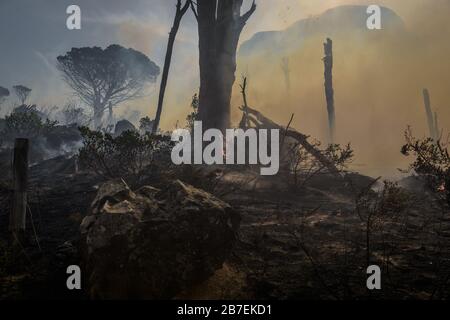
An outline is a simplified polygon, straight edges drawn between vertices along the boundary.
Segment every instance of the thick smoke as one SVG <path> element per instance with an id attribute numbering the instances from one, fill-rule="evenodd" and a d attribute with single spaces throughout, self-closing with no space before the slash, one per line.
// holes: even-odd
<path id="1" fill-rule="evenodd" d="M 352 142 L 356 152 L 355 170 L 374 175 L 390 175 L 396 173 L 396 168 L 406 166 L 406 160 L 398 153 L 403 141 L 403 132 L 407 125 L 411 125 L 416 136 L 424 136 L 428 132 L 421 93 L 425 87 L 430 90 L 433 109 L 438 113 L 441 130 L 448 131 L 450 118 L 450 98 L 448 93 L 450 80 L 450 45 L 449 0 L 376 0 L 259 0 L 257 10 L 244 29 L 242 43 L 250 39 L 256 32 L 285 29 L 300 19 L 316 16 L 330 8 L 346 4 L 368 5 L 377 4 L 391 8 L 405 23 L 403 32 L 368 37 L 335 33 L 333 37 L 335 58 L 334 75 L 338 143 Z M 58 17 L 57 25 L 64 25 L 64 2 L 49 9 L 44 6 L 30 11 L 36 13 L 32 16 L 24 16 L 22 21 L 32 21 L 21 25 L 17 32 L 32 36 L 5 46 L 4 53 L 5 60 L 0 77 L 6 77 L 5 85 L 23 83 L 34 89 L 29 101 L 39 105 L 64 105 L 71 97 L 54 68 L 56 56 L 65 52 L 73 46 L 107 45 L 113 43 L 140 50 L 162 67 L 167 40 L 174 12 L 173 1 L 162 0 L 142 1 L 135 0 L 126 3 L 119 1 L 80 2 L 85 14 L 85 22 L 82 33 L 69 32 L 52 25 L 52 19 L 33 21 L 42 16 Z M 249 103 L 280 123 L 287 123 L 291 113 L 295 113 L 294 127 L 321 140 L 325 140 L 327 119 L 323 86 L 323 41 L 328 34 L 322 33 L 305 39 L 303 44 L 290 51 L 271 54 L 276 49 L 269 45 L 262 50 L 270 55 L 254 55 L 250 58 L 238 57 L 237 85 L 242 74 L 249 77 Z M 180 29 L 175 49 L 161 125 L 164 130 L 172 130 L 177 122 L 182 126 L 189 111 L 191 97 L 198 89 L 198 55 L 196 21 L 189 13 Z M 131 115 L 129 110 L 138 110 L 142 116 L 154 116 L 156 108 L 158 83 L 148 88 L 148 95 L 142 99 L 125 104 L 116 109 L 118 119 Z M 285 56 L 289 57 L 291 84 L 291 92 L 287 94 L 280 60 Z M 236 85 L 232 102 L 234 121 L 238 119 L 241 99 Z M 13 10 L 16 2 L 3 3 L 3 12 Z M 294 37 L 290 41 L 295 44 L 300 39 Z M 16 47 L 23 43 L 28 48 Z M 2 21 L 8 21 L 8 16 L 4 16 Z M 244 8 L 252 2 L 247 0 Z"/>
<path id="2" fill-rule="evenodd" d="M 401 6 L 394 6 L 405 23 L 405 27 L 367 36 L 363 33 L 333 32 L 335 62 L 334 69 L 334 83 L 337 119 L 337 141 L 341 143 L 351 142 L 356 152 L 355 169 L 367 174 L 388 176 L 398 174 L 397 168 L 405 168 L 407 160 L 400 155 L 399 150 L 403 142 L 403 133 L 407 126 L 411 125 L 416 136 L 424 136 L 428 131 L 421 90 L 426 87 L 431 91 L 433 109 L 438 113 L 440 128 L 447 132 L 450 124 L 450 98 L 448 92 L 450 61 L 450 44 L 447 40 L 450 35 L 450 25 L 446 19 L 450 8 L 450 1 L 411 1 Z M 295 113 L 294 127 L 321 140 L 326 141 L 327 124 L 326 105 L 323 86 L 323 40 L 331 34 L 319 31 L 315 36 L 308 37 L 302 45 L 288 52 L 279 52 L 270 48 L 259 54 L 254 54 L 245 59 L 240 59 L 240 73 L 248 76 L 250 80 L 249 102 L 280 123 L 287 123 L 291 113 Z M 291 91 L 287 93 L 281 62 L 284 55 L 290 58 Z M 240 105 L 240 97 L 235 93 L 234 106 Z M 294 37 L 289 42 L 294 43 L 301 41 Z"/>
<path id="3" fill-rule="evenodd" d="M 368 36 L 356 33 L 350 36 L 338 30 L 333 34 L 335 59 L 334 80 L 337 120 L 337 140 L 341 143 L 351 142 L 356 152 L 355 169 L 367 174 L 389 176 L 398 174 L 397 168 L 405 168 L 407 160 L 400 155 L 399 151 L 403 141 L 403 132 L 409 124 L 419 137 L 427 133 L 426 120 L 421 94 L 423 88 L 427 87 L 431 92 L 433 108 L 438 113 L 441 130 L 447 131 L 450 124 L 450 98 L 447 92 L 450 75 L 446 70 L 450 70 L 450 44 L 447 40 L 450 34 L 450 25 L 447 20 L 447 14 L 450 10 L 450 1 L 444 0 L 421 1 L 417 0 L 405 1 L 386 0 L 376 2 L 393 10 L 404 21 L 404 27 Z M 242 75 L 249 77 L 249 100 L 251 105 L 259 109 L 280 123 L 288 122 L 291 113 L 295 113 L 294 127 L 325 142 L 327 121 L 323 83 L 322 42 L 329 34 L 323 32 L 307 38 L 302 45 L 289 52 L 277 52 L 269 45 L 259 54 L 238 58 L 237 80 L 232 102 L 235 123 L 239 117 L 238 107 L 241 103 L 238 85 Z M 197 51 L 195 23 L 189 18 L 182 28 L 176 47 L 162 122 L 162 128 L 171 130 L 177 121 L 184 124 L 184 117 L 189 111 L 190 96 L 198 89 Z M 281 1 L 260 1 L 257 11 L 247 25 L 242 38 L 243 42 L 251 38 L 255 32 L 270 30 L 283 30 L 301 18 L 314 18 L 327 9 L 346 4 L 369 5 L 374 1 L 359 0 L 355 1 L 301 1 L 285 0 Z M 165 34 L 159 29 L 149 25 L 126 22 L 121 26 L 120 39 L 131 46 L 139 47 L 151 56 L 153 52 L 161 57 L 165 46 Z M 287 93 L 280 61 L 286 56 L 290 59 L 291 92 Z M 153 115 L 156 96 L 149 105 L 148 100 L 135 104 L 144 114 Z M 290 40 L 294 44 L 300 40 L 294 37 Z"/>

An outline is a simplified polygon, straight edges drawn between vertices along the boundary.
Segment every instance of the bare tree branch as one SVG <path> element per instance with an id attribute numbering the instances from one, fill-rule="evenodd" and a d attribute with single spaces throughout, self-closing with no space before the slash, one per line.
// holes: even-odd
<path id="1" fill-rule="evenodd" d="M 197 21 L 198 21 L 198 14 L 197 10 L 195 6 L 198 5 L 193 1 L 191 0 L 190 2 L 190 6 L 193 13 Z"/>
<path id="2" fill-rule="evenodd" d="M 173 50 L 176 38 L 181 21 L 183 17 L 189 8 L 191 4 L 191 0 L 186 0 L 186 1 L 183 7 L 181 7 L 181 0 L 177 0 L 176 12 L 172 28 L 169 35 L 162 77 L 160 87 L 157 110 L 154 123 L 153 129 L 153 133 L 157 133 L 161 117 L 166 88 L 167 85 L 170 68 Z"/>
<path id="3" fill-rule="evenodd" d="M 255 11 L 257 6 L 256 7 L 256 2 L 257 1 L 253 0 L 252 4 L 249 10 L 244 14 L 240 17 L 241 24 L 244 25 L 245 25 L 248 20 L 252 15 Z"/>

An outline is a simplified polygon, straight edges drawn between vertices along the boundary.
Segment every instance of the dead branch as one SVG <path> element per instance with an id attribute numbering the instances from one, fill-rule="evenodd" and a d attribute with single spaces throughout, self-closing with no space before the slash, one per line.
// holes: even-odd
<path id="1" fill-rule="evenodd" d="M 293 129 L 285 128 L 279 125 L 266 117 L 258 111 L 247 106 L 246 108 L 241 107 L 240 110 L 245 111 L 250 115 L 254 117 L 259 123 L 259 127 L 262 127 L 270 129 L 278 129 L 284 131 L 286 130 L 286 136 L 294 139 L 300 143 L 306 151 L 310 153 L 313 156 L 322 164 L 333 174 L 337 176 L 341 177 L 341 173 L 336 167 L 328 158 L 323 155 L 321 151 L 308 142 L 309 137 Z"/>

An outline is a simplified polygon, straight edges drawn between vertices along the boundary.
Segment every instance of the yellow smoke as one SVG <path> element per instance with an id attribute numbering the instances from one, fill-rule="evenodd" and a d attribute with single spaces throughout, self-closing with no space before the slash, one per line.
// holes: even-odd
<path id="1" fill-rule="evenodd" d="M 379 36 L 371 37 L 369 42 L 345 36 L 334 38 L 334 82 L 337 123 L 337 143 L 351 142 L 357 155 L 353 169 L 367 174 L 388 176 L 398 174 L 397 168 L 406 168 L 408 162 L 399 152 L 403 142 L 403 133 L 407 126 L 411 125 L 415 134 L 421 137 L 427 134 L 428 130 L 422 96 L 422 89 L 427 88 L 431 91 L 433 109 L 438 113 L 440 128 L 447 132 L 450 125 L 450 41 L 450 25 L 447 21 L 447 14 L 450 10 L 450 1 L 409 1 L 400 6 L 397 1 L 383 1 L 387 5 L 391 2 L 405 22 L 408 33 L 405 37 L 384 33 Z M 263 54 L 249 61 L 241 59 L 238 73 L 249 76 L 249 103 L 279 123 L 288 123 L 291 113 L 295 114 L 293 125 L 299 130 L 323 141 L 327 139 L 327 117 L 323 83 L 323 42 L 327 35 L 322 34 L 309 40 L 297 50 L 289 55 L 291 78 L 291 91 L 287 91 L 281 65 L 283 55 Z M 237 86 L 232 102 L 234 106 L 241 104 Z M 364 3 L 367 1 L 353 1 L 350 3 Z M 240 115 L 235 111 L 235 121 Z M 334 1 L 342 4 L 350 1 Z M 404 18 L 402 12 L 409 18 Z"/>
<path id="2" fill-rule="evenodd" d="M 406 168 L 407 160 L 400 155 L 404 131 L 409 124 L 417 136 L 425 136 L 428 131 L 421 90 L 426 87 L 430 90 L 433 110 L 438 113 L 440 128 L 448 133 L 450 125 L 450 26 L 448 19 L 450 0 L 378 0 L 377 4 L 386 6 L 394 10 L 403 20 L 409 36 L 398 38 L 389 34 L 360 41 L 345 36 L 334 38 L 334 85 L 337 123 L 336 127 L 337 143 L 351 142 L 356 154 L 354 169 L 369 175 L 394 175 L 398 168 Z M 256 56 L 251 61 L 240 59 L 236 76 L 237 80 L 232 100 L 233 119 L 236 124 L 240 115 L 237 107 L 242 104 L 238 86 L 241 75 L 249 77 L 248 99 L 250 104 L 281 124 L 287 123 L 291 114 L 295 113 L 293 127 L 325 142 L 327 135 L 327 116 L 323 85 L 323 41 L 327 35 L 323 34 L 310 39 L 299 49 L 289 54 L 291 77 L 291 91 L 287 92 L 281 65 L 282 55 Z M 189 24 L 179 29 L 182 35 L 175 48 L 176 52 L 173 62 L 162 120 L 162 128 L 172 130 L 177 120 L 183 125 L 185 117 L 190 111 L 189 106 L 190 98 L 198 89 L 198 55 L 195 35 L 195 24 Z M 260 0 L 255 14 L 249 21 L 242 36 L 243 42 L 259 31 L 283 29 L 299 19 L 318 14 L 329 8 L 345 4 L 374 4 L 367 0 Z M 152 36 L 164 37 L 170 28 L 169 20 L 165 30 L 153 29 L 131 24 L 123 26 L 120 36 L 124 43 L 142 50 L 151 57 L 156 49 L 147 43 L 153 40 Z M 156 103 L 156 93 L 150 98 L 132 104 L 144 114 L 153 116 Z"/>

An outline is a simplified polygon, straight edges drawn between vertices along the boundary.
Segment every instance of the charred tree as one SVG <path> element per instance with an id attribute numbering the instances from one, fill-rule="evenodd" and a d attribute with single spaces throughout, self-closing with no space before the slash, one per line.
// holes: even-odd
<path id="1" fill-rule="evenodd" d="M 321 151 L 307 141 L 309 137 L 295 130 L 290 128 L 294 116 L 293 114 L 286 128 L 274 122 L 255 109 L 248 106 L 246 93 L 247 85 L 247 80 L 244 76 L 241 86 L 241 92 L 243 99 L 243 105 L 239 108 L 243 112 L 240 124 L 240 128 L 246 130 L 252 127 L 252 124 L 254 128 L 277 129 L 284 132 L 284 135 L 280 144 L 283 146 L 285 137 L 289 137 L 297 141 L 309 153 L 321 163 L 333 174 L 339 177 L 342 177 L 338 169 L 333 162 L 323 155 Z"/>
<path id="2" fill-rule="evenodd" d="M 437 140 L 439 135 L 437 125 L 436 127 L 437 121 L 437 116 L 433 117 L 433 113 L 431 105 L 431 101 L 429 91 L 428 89 L 424 89 L 423 92 L 424 104 L 427 117 L 427 119 L 430 135 L 431 138 L 436 141 Z"/>
<path id="3" fill-rule="evenodd" d="M 285 57 L 282 60 L 281 67 L 284 75 L 286 88 L 288 93 L 290 92 L 290 86 L 291 88 L 290 79 L 290 71 L 289 62 L 289 58 Z"/>
<path id="4" fill-rule="evenodd" d="M 243 116 L 240 122 L 239 127 L 245 129 L 249 128 L 250 126 L 250 124 L 248 120 L 248 113 L 247 109 L 248 107 L 246 91 L 247 87 L 247 78 L 245 77 L 244 76 L 242 84 L 240 85 L 242 97 L 243 97 L 243 107 L 242 105 L 243 111 Z"/>
<path id="5" fill-rule="evenodd" d="M 199 102 L 199 118 L 203 123 L 203 129 L 216 128 L 223 131 L 230 126 L 230 103 L 233 85 L 235 81 L 236 61 L 236 52 L 240 35 L 246 23 L 257 7 L 254 0 L 250 9 L 241 16 L 241 9 L 243 4 L 243 0 L 197 0 L 197 8 L 192 7 L 198 21 L 199 47 L 200 83 Z"/>
<path id="6" fill-rule="evenodd" d="M 244 112 L 243 117 L 247 118 L 240 123 L 246 123 L 243 121 L 248 121 L 248 123 L 253 124 L 255 128 L 277 129 L 283 132 L 285 137 L 289 137 L 295 140 L 309 153 L 321 163 L 324 167 L 328 169 L 330 173 L 338 177 L 342 177 L 341 173 L 334 163 L 323 154 L 317 147 L 307 141 L 309 137 L 293 129 L 289 128 L 293 117 L 292 115 L 291 120 L 286 128 L 274 122 L 265 116 L 260 112 L 248 106 L 246 107 L 243 106 L 239 109 Z"/>
<path id="7" fill-rule="evenodd" d="M 436 111 L 434 114 L 434 125 L 435 135 L 436 141 L 440 139 L 441 137 L 441 133 L 439 128 L 438 119 L 438 115 Z"/>
<path id="8" fill-rule="evenodd" d="M 334 99 L 333 78 L 332 74 L 333 66 L 333 48 L 331 39 L 327 38 L 326 43 L 324 43 L 324 52 L 325 56 L 323 57 L 325 72 L 324 70 L 325 84 L 325 92 L 327 107 L 328 116 L 329 138 L 329 143 L 334 143 L 335 129 L 335 112 Z"/>
<path id="9" fill-rule="evenodd" d="M 155 135 L 157 133 L 160 121 L 163 105 L 166 88 L 169 74 L 173 51 L 174 45 L 180 24 L 183 17 L 191 4 L 191 0 L 186 0 L 185 4 L 182 6 L 181 0 L 177 0 L 176 12 L 173 24 L 171 30 L 169 34 L 168 42 L 165 59 L 162 76 L 159 95 L 157 110 L 153 127 L 152 131 Z"/>

